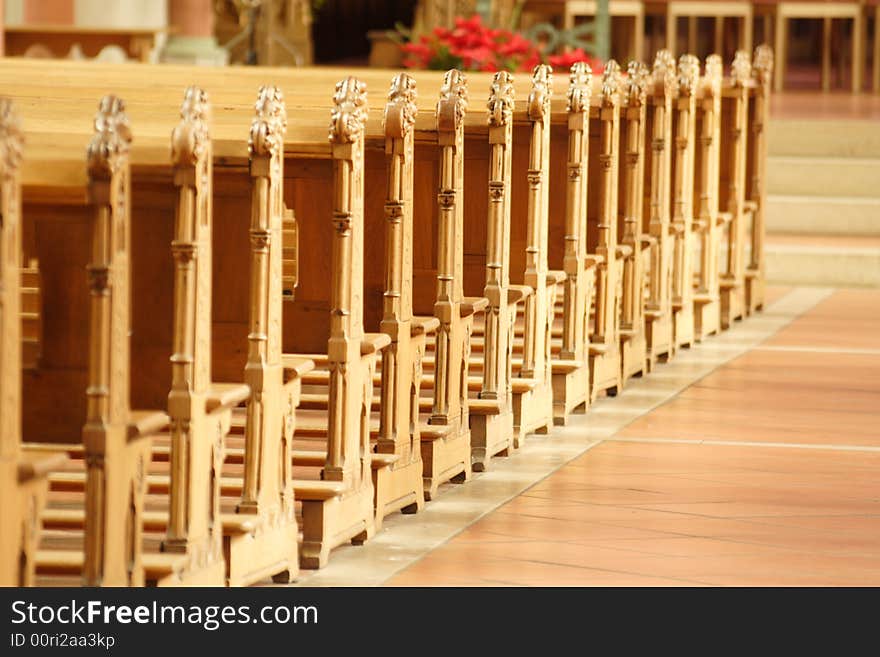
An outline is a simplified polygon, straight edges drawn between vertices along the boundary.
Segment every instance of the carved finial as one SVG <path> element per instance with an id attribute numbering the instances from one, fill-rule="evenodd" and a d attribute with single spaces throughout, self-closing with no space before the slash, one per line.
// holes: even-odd
<path id="1" fill-rule="evenodd" d="M 467 79 L 464 73 L 457 69 L 450 69 L 445 74 L 437 106 L 437 113 L 438 129 L 446 131 L 453 131 L 457 130 L 464 118 L 467 109 L 468 99 Z"/>
<path id="2" fill-rule="evenodd" d="M 677 84 L 678 84 L 675 60 L 670 51 L 664 49 L 657 52 L 654 59 L 652 72 L 653 80 L 655 87 L 661 87 L 663 92 L 666 97 L 670 97 L 677 93 Z"/>
<path id="3" fill-rule="evenodd" d="M 499 127 L 507 125 L 512 119 L 514 104 L 514 87 L 512 74 L 506 71 L 495 72 L 491 86 L 488 103 L 488 122 L 490 126 Z"/>
<path id="4" fill-rule="evenodd" d="M 88 174 L 93 178 L 108 178 L 113 175 L 129 152 L 132 137 L 129 121 L 125 111 L 125 104 L 121 99 L 113 95 L 106 95 L 100 101 L 94 121 L 94 127 L 95 133 L 87 149 Z"/>
<path id="5" fill-rule="evenodd" d="M 209 140 L 209 132 L 210 108 L 207 93 L 199 87 L 191 86 L 185 90 L 184 97 L 180 112 L 181 120 L 172 133 L 172 163 L 177 166 L 195 164 L 204 156 Z"/>
<path id="6" fill-rule="evenodd" d="M 352 75 L 337 83 L 333 99 L 334 105 L 331 111 L 331 122 L 329 136 L 330 142 L 338 144 L 350 144 L 355 142 L 363 136 L 367 114 L 367 101 L 366 84 Z"/>
<path id="7" fill-rule="evenodd" d="M 610 59 L 606 65 L 603 74 L 602 84 L 603 104 L 608 105 L 612 105 L 619 102 L 619 96 L 621 89 L 621 73 L 619 64 L 614 59 Z"/>
<path id="8" fill-rule="evenodd" d="M 530 119 L 534 121 L 540 121 L 549 116 L 550 112 L 550 105 L 553 91 L 552 86 L 552 68 L 548 65 L 544 64 L 540 64 L 533 69 L 532 81 L 532 85 L 528 101 L 528 114 Z"/>
<path id="9" fill-rule="evenodd" d="M 417 110 L 417 92 L 415 79 L 407 73 L 398 73 L 392 80 L 388 94 L 388 100 L 385 110 L 385 127 L 386 135 L 397 137 L 403 137 L 414 127 Z"/>
<path id="10" fill-rule="evenodd" d="M 588 111 L 592 90 L 592 70 L 586 62 L 576 62 L 571 67 L 569 79 L 569 86 L 567 94 L 567 112 L 572 113 L 580 113 Z"/>
<path id="11" fill-rule="evenodd" d="M 631 106 L 640 106 L 645 103 L 649 73 L 647 68 L 641 61 L 630 61 L 627 68 L 626 91 L 627 104 Z"/>
<path id="12" fill-rule="evenodd" d="M 4 178 L 12 177 L 20 165 L 23 150 L 24 136 L 20 121 L 11 99 L 5 97 L 0 99 L 0 166 L 2 170 L 0 174 Z"/>
<path id="13" fill-rule="evenodd" d="M 678 67 L 678 79 L 679 93 L 683 95 L 690 96 L 695 93 L 699 76 L 700 65 L 697 57 L 690 54 L 684 54 L 679 58 Z"/>
<path id="14" fill-rule="evenodd" d="M 748 52 L 744 50 L 738 50 L 735 54 L 731 69 L 731 77 L 734 84 L 741 85 L 750 79 L 751 75 L 751 65 L 750 56 Z"/>
<path id="15" fill-rule="evenodd" d="M 260 87 L 255 105 L 255 115 L 251 123 L 248 146 L 251 157 L 257 156 L 272 157 L 283 153 L 283 140 L 287 127 L 286 107 L 283 92 L 277 87 L 269 85 Z"/>
<path id="16" fill-rule="evenodd" d="M 721 58 L 718 54 L 713 54 L 708 56 L 705 62 L 705 85 L 713 95 L 718 95 L 720 91 L 723 74 L 723 63 Z"/>
<path id="17" fill-rule="evenodd" d="M 766 44 L 761 44 L 755 50 L 752 71 L 753 77 L 762 84 L 769 84 L 773 69 L 773 52 L 771 47 Z"/>

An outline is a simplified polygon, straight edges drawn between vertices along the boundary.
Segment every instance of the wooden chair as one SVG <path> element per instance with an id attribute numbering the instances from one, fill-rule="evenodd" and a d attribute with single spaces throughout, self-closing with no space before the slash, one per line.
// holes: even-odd
<path id="1" fill-rule="evenodd" d="M 53 455 L 26 452 L 22 448 L 22 327 L 21 314 L 22 286 L 21 249 L 22 227 L 20 170 L 23 147 L 23 135 L 18 117 L 10 100 L 3 98 L 0 102 L 0 211 L 2 217 L 0 224 L 0 418 L 0 497 L 4 501 L 0 510 L 0 586 L 30 586 L 34 584 L 35 559 L 41 528 L 41 515 L 48 493 L 47 474 L 63 465 L 66 457 L 62 451 Z"/>
<path id="2" fill-rule="evenodd" d="M 742 319 L 746 313 L 745 292 L 745 228 L 748 221 L 745 197 L 748 130 L 746 124 L 748 115 L 749 87 L 751 83 L 751 64 L 749 54 L 745 51 L 738 51 L 733 61 L 730 77 L 724 80 L 722 88 L 721 124 L 721 148 L 719 212 L 727 225 L 726 245 L 722 250 L 722 272 L 720 281 L 721 303 L 721 329 L 728 329 L 734 320 Z"/>
<path id="3" fill-rule="evenodd" d="M 595 400 L 601 390 L 613 397 L 619 392 L 623 384 L 620 348 L 620 302 L 622 295 L 622 269 L 625 250 L 618 250 L 618 171 L 619 165 L 621 77 L 619 65 L 613 60 L 609 60 L 603 73 L 600 106 L 591 112 L 590 149 L 590 161 L 594 163 L 588 185 L 595 192 L 588 197 L 588 251 L 602 258 L 597 270 L 594 321 L 590 344 L 590 379 L 592 387 L 591 400 Z"/>
<path id="4" fill-rule="evenodd" d="M 770 47 L 762 44 L 755 49 L 752 72 L 754 84 L 749 87 L 748 126 L 746 173 L 746 206 L 751 212 L 752 221 L 748 230 L 751 249 L 745 273 L 746 314 L 752 314 L 764 307 L 765 267 L 764 238 L 765 239 L 767 132 L 769 117 L 771 82 L 773 70 L 773 53 Z"/>
<path id="5" fill-rule="evenodd" d="M 672 209 L 671 226 L 674 241 L 672 298 L 674 339 L 676 348 L 690 347 L 694 341 L 693 261 L 694 245 L 693 223 L 694 205 L 694 167 L 696 98 L 700 71 L 699 61 L 694 55 L 681 55 L 678 64 L 678 96 L 673 106 L 673 125 L 674 149 L 672 155 Z"/>
<path id="6" fill-rule="evenodd" d="M 75 469 L 49 477 L 54 490 L 73 489 L 43 513 L 71 511 L 80 516 L 79 528 L 61 532 L 44 531 L 36 561 L 38 575 L 81 575 L 84 585 L 143 585 L 145 568 L 142 559 L 142 516 L 152 437 L 166 426 L 169 418 L 163 413 L 130 411 L 130 200 L 129 145 L 131 132 L 122 101 L 112 95 L 102 98 L 95 120 L 95 133 L 87 151 L 88 205 L 82 211 L 68 212 L 64 227 L 36 215 L 40 237 L 41 261 L 49 281 L 88 258 L 88 297 L 76 285 L 46 293 L 47 307 L 52 309 L 52 319 L 67 316 L 77 319 L 62 330 L 52 321 L 52 331 L 47 331 L 45 356 L 38 371 L 25 373 L 26 379 L 39 376 L 40 395 L 32 394 L 25 407 L 26 427 L 36 435 L 54 442 L 69 442 L 77 418 L 84 410 L 83 458 Z M 57 349 L 59 345 L 71 346 L 71 340 L 88 341 L 88 368 L 86 373 L 79 354 Z M 88 307 L 91 321 L 88 333 L 83 328 L 82 306 Z M 58 240 L 64 241 L 65 258 L 52 257 Z M 85 409 L 73 401 L 85 387 L 87 402 Z M 89 227 L 92 235 L 89 257 L 89 241 L 76 233 Z M 45 409 L 48 402 L 58 411 L 47 417 Z M 44 451 L 35 445 L 33 452 Z"/>
<path id="7" fill-rule="evenodd" d="M 678 95 L 678 78 L 675 61 L 668 50 L 660 50 L 655 57 L 646 108 L 646 142 L 652 145 L 646 151 L 645 167 L 647 178 L 644 200 L 644 232 L 652 239 L 647 298 L 645 304 L 646 339 L 647 345 L 646 366 L 649 373 L 660 359 L 668 359 L 676 353 L 673 332 L 672 289 L 673 237 L 671 230 L 671 182 L 673 138 L 672 125 L 673 105 Z"/>
<path id="8" fill-rule="evenodd" d="M 719 174 L 721 98 L 721 90 L 723 67 L 720 55 L 710 55 L 705 62 L 705 72 L 701 78 L 697 95 L 695 132 L 698 140 L 695 153 L 694 204 L 694 231 L 696 235 L 697 249 L 694 301 L 694 337 L 698 342 L 720 331 L 720 296 L 719 281 L 721 240 L 725 225 L 724 217 L 719 214 Z"/>
<path id="9" fill-rule="evenodd" d="M 619 249 L 623 257 L 620 332 L 620 350 L 623 382 L 631 376 L 644 374 L 647 368 L 647 342 L 645 313 L 645 283 L 651 267 L 650 259 L 655 238 L 642 234 L 645 181 L 645 141 L 647 109 L 647 94 L 649 71 L 642 62 L 632 61 L 628 66 L 626 83 L 622 96 L 620 146 L 622 165 L 618 191 L 619 202 L 618 233 L 621 237 Z"/>

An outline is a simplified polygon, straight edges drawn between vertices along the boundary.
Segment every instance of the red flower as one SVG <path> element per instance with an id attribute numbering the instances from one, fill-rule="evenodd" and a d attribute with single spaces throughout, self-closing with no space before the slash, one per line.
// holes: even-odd
<path id="1" fill-rule="evenodd" d="M 603 64 L 598 60 L 590 56 L 582 48 L 578 48 L 570 52 L 547 56 L 548 63 L 555 68 L 568 70 L 574 63 L 581 62 L 586 62 L 590 67 L 593 73 L 600 73 L 604 68 Z"/>

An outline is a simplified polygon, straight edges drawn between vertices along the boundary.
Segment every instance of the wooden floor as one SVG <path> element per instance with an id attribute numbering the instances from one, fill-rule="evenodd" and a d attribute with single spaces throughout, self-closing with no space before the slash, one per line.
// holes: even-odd
<path id="1" fill-rule="evenodd" d="M 706 375 L 663 404 L 607 438 L 462 531 L 386 582 L 398 586 L 572 585 L 577 586 L 774 585 L 880 585 L 880 290 L 837 290 L 764 341 Z M 790 293 L 788 289 L 774 289 L 774 299 Z"/>
<path id="2" fill-rule="evenodd" d="M 819 91 L 807 90 L 793 91 L 771 95 L 771 103 L 770 107 L 771 119 L 826 119 L 871 120 L 880 118 L 880 95 L 868 93 L 854 94 L 839 91 L 827 93 Z"/>

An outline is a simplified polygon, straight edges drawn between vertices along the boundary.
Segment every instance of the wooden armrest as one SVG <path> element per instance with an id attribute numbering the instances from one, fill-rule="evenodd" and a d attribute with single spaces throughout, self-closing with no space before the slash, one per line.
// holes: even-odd
<path id="1" fill-rule="evenodd" d="M 483 311 L 488 305 L 488 299 L 484 297 L 465 297 L 460 304 L 460 317 L 467 317 Z"/>
<path id="2" fill-rule="evenodd" d="M 293 485 L 296 498 L 300 500 L 309 501 L 322 501 L 331 499 L 340 495 L 346 490 L 346 483 L 339 481 L 307 480 L 294 480 Z"/>
<path id="3" fill-rule="evenodd" d="M 517 304 L 533 294 L 533 290 L 530 286 L 522 285 L 510 285 L 508 288 L 508 304 L 513 305 Z"/>
<path id="4" fill-rule="evenodd" d="M 250 390 L 249 386 L 245 384 L 223 383 L 214 383 L 208 393 L 206 399 L 206 412 L 211 413 L 219 409 L 223 409 L 232 408 L 244 401 L 250 396 Z"/>
<path id="5" fill-rule="evenodd" d="M 627 258 L 631 256 L 633 252 L 633 249 L 631 245 L 623 244 L 617 246 L 616 249 L 615 254 L 617 258 Z"/>
<path id="6" fill-rule="evenodd" d="M 164 412 L 158 411 L 144 411 L 140 410 L 131 412 L 131 420 L 128 427 L 128 431 L 129 439 L 146 436 L 157 433 L 165 429 L 169 425 L 170 419 L 168 415 Z"/>
<path id="7" fill-rule="evenodd" d="M 295 378 L 300 378 L 315 368 L 315 360 L 308 356 L 289 354 L 281 354 L 282 366 L 285 371 L 285 378 L 288 380 Z"/>
<path id="8" fill-rule="evenodd" d="M 411 336 L 424 335 L 430 334 L 436 331 L 440 324 L 439 319 L 433 316 L 413 316 L 411 323 Z"/>
<path id="9" fill-rule="evenodd" d="M 385 333 L 366 333 L 361 342 L 361 354 L 362 356 L 381 352 L 384 348 L 390 344 L 391 340 L 390 336 Z"/>
<path id="10" fill-rule="evenodd" d="M 731 212 L 719 212 L 717 216 L 717 225 L 729 224 L 732 220 L 733 216 Z"/>
<path id="11" fill-rule="evenodd" d="M 31 480 L 45 477 L 51 472 L 60 468 L 68 461 L 68 454 L 62 451 L 55 452 L 33 452 L 31 453 L 23 452 L 17 468 L 17 479 L 19 483 L 24 483 Z"/>
<path id="12" fill-rule="evenodd" d="M 551 270 L 547 272 L 546 283 L 548 287 L 552 287 L 564 282 L 567 276 L 565 272 L 560 270 Z"/>

